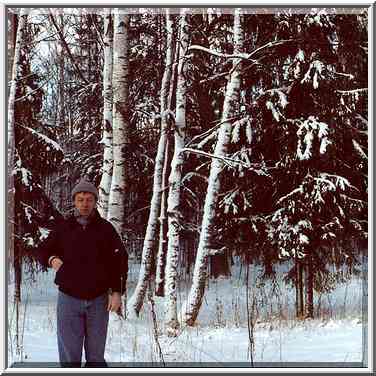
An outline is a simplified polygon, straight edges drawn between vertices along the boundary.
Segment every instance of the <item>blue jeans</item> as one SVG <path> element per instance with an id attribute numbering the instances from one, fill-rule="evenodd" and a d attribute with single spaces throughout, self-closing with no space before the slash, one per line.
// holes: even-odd
<path id="1" fill-rule="evenodd" d="M 57 310 L 57 333 L 59 357 L 60 361 L 62 367 L 81 367 L 82 349 L 85 348 L 86 367 L 107 367 L 104 356 L 109 316 L 107 309 L 108 299 L 108 294 L 106 293 L 92 300 L 84 300 L 76 298 L 59 291 L 58 295 Z"/>

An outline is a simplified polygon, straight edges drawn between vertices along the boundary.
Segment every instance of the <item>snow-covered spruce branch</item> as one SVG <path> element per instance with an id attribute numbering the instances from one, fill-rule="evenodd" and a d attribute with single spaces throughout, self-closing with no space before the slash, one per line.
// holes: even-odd
<path id="1" fill-rule="evenodd" d="M 223 77 L 227 77 L 225 76 L 229 75 L 229 71 L 221 73 L 208 78 L 200 80 L 199 83 L 199 84 L 203 84 L 207 82 L 213 81 L 217 79 Z"/>
<path id="2" fill-rule="evenodd" d="M 295 41 L 295 39 L 288 39 L 286 40 L 282 40 L 273 42 L 269 42 L 262 46 L 254 50 L 246 56 L 245 60 L 250 60 L 254 63 L 252 64 L 258 64 L 258 60 L 252 59 L 251 60 L 252 56 L 253 56 L 264 49 L 267 49 L 273 47 L 290 42 Z M 230 72 L 230 74 L 238 67 L 241 61 L 240 59 L 238 62 L 234 64 Z"/>
<path id="3" fill-rule="evenodd" d="M 188 50 L 196 50 L 200 51 L 205 52 L 214 56 L 221 57 L 229 59 L 239 59 L 250 60 L 255 63 L 258 61 L 256 59 L 252 59 L 252 55 L 253 56 L 264 49 L 266 49 L 272 47 L 289 42 L 294 41 L 294 39 L 288 39 L 286 40 L 282 40 L 273 42 L 269 42 L 247 54 L 248 53 L 244 53 L 228 54 L 219 52 L 199 45 L 194 45 L 190 46 Z M 239 62 L 238 63 L 234 65 L 233 69 L 238 66 Z"/>
<path id="4" fill-rule="evenodd" d="M 229 76 L 231 74 L 232 70 L 228 71 L 220 73 L 208 78 L 200 80 L 199 83 L 199 84 L 203 84 L 207 82 L 213 81 L 220 78 Z M 250 64 L 246 67 L 241 69 L 242 74 L 243 73 L 246 71 L 247 71 L 256 65 L 262 65 L 259 61 L 255 60 L 252 64 Z M 261 57 L 260 60 L 262 59 Z"/>
<path id="5" fill-rule="evenodd" d="M 47 144 L 47 146 L 51 146 L 55 151 L 62 151 L 62 149 L 60 145 L 55 141 L 51 139 L 47 136 L 29 127 L 23 125 L 23 124 L 16 122 L 15 125 L 24 129 L 31 133 L 32 135 L 37 137 L 40 141 L 41 140 Z"/>
<path id="6" fill-rule="evenodd" d="M 252 167 L 246 164 L 241 161 L 235 160 L 227 157 L 221 156 L 217 156 L 213 154 L 209 153 L 203 151 L 190 148 L 185 148 L 181 150 L 183 151 L 182 152 L 194 153 L 196 154 L 205 156 L 209 158 L 214 158 L 222 160 L 224 163 L 229 164 L 228 162 L 239 164 L 246 168 L 250 168 Z"/>
<path id="7" fill-rule="evenodd" d="M 232 162 L 233 163 L 241 165 L 247 169 L 252 170 L 258 174 L 262 175 L 266 175 L 267 173 L 260 169 L 259 169 L 252 167 L 252 164 L 248 164 L 241 161 L 230 158 L 229 157 L 219 156 L 199 150 L 194 149 L 190 148 L 185 148 L 180 151 L 185 152 L 192 153 L 204 156 L 209 158 L 213 158 L 221 160 L 226 164 L 230 166 Z M 259 164 L 253 164 L 255 165 L 253 166 L 257 165 Z"/>
<path id="8" fill-rule="evenodd" d="M 203 133 L 195 136 L 187 143 L 187 147 L 188 146 L 194 143 L 194 141 L 195 141 L 201 138 L 204 138 L 219 127 L 222 124 L 228 121 L 236 120 L 240 117 L 237 116 L 232 117 L 228 118 L 227 118 L 215 124 L 214 126 Z"/>
<path id="9" fill-rule="evenodd" d="M 25 99 L 29 96 L 32 95 L 43 88 L 47 83 L 47 81 L 45 82 L 35 89 L 34 89 L 31 91 L 25 94 L 25 95 L 14 100 L 14 102 L 17 102 Z"/>
<path id="10" fill-rule="evenodd" d="M 230 54 L 223 53 L 201 46 L 197 45 L 193 45 L 189 47 L 188 50 L 196 50 L 200 51 L 205 52 L 214 56 L 221 57 L 229 59 L 249 59 L 248 54 L 244 53 Z"/>
<path id="11" fill-rule="evenodd" d="M 297 194 L 301 194 L 303 193 L 303 189 L 302 186 L 299 186 L 299 187 L 293 190 L 284 196 L 280 198 L 277 202 L 277 205 L 279 205 L 283 203 L 286 199 L 288 199 Z"/>
<path id="12" fill-rule="evenodd" d="M 344 199 L 345 200 L 364 206 L 368 205 L 368 202 L 363 200 L 359 199 L 352 198 L 344 194 L 340 194 L 340 197 Z"/>
<path id="13" fill-rule="evenodd" d="M 368 88 L 357 88 L 359 89 L 347 90 L 336 90 L 337 93 L 344 94 L 349 94 L 347 95 L 355 94 L 361 92 L 367 92 L 368 90 Z"/>

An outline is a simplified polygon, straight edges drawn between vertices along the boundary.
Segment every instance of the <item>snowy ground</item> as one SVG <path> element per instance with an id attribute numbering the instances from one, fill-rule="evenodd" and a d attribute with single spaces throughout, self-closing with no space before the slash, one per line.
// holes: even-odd
<path id="1" fill-rule="evenodd" d="M 195 327 L 191 328 L 184 328 L 178 337 L 171 338 L 164 335 L 163 320 L 163 298 L 155 298 L 155 308 L 158 325 L 160 353 L 155 339 L 150 302 L 146 301 L 139 318 L 129 318 L 125 321 L 111 313 L 105 359 L 115 368 L 123 365 L 144 366 L 163 365 L 163 361 L 170 366 L 178 362 L 182 366 L 233 367 L 250 365 L 249 340 L 245 299 L 246 293 L 242 277 L 237 271 L 230 280 L 210 281 L 202 308 Z M 254 362 L 257 367 L 289 366 L 292 362 L 298 362 L 300 367 L 326 363 L 338 362 L 337 366 L 354 366 L 349 362 L 362 362 L 362 343 L 365 330 L 362 320 L 362 281 L 355 278 L 346 284 L 342 284 L 333 292 L 316 298 L 316 304 L 320 318 L 314 320 L 298 321 L 294 320 L 294 292 L 281 281 L 276 285 L 265 284 L 253 279 L 250 294 L 250 301 L 254 303 Z M 24 282 L 19 324 L 20 346 L 17 352 L 15 333 L 15 311 L 12 301 L 13 283 L 8 286 L 9 303 L 8 308 L 9 328 L 8 337 L 9 341 L 8 354 L 9 366 L 14 363 L 33 366 L 32 362 L 52 362 L 51 366 L 58 366 L 55 312 L 57 291 L 53 281 L 53 271 L 38 275 L 37 280 Z M 137 270 L 131 268 L 128 291 L 129 296 L 134 288 Z M 188 284 L 181 280 L 180 293 L 181 302 L 188 292 Z"/>

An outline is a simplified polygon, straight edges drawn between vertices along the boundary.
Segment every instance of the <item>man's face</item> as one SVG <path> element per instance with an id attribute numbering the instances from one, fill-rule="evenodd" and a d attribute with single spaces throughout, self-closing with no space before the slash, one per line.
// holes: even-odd
<path id="1" fill-rule="evenodd" d="M 80 192 L 76 194 L 75 193 L 74 202 L 76 208 L 77 208 L 81 215 L 86 217 L 89 216 L 95 207 L 96 203 L 95 197 L 92 193 L 84 192 Z"/>

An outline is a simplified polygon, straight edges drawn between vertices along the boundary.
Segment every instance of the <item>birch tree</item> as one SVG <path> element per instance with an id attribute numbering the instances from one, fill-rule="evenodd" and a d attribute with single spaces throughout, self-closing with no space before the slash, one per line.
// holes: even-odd
<path id="1" fill-rule="evenodd" d="M 158 296 L 164 296 L 165 292 L 165 271 L 167 251 L 167 239 L 168 225 L 167 212 L 168 186 L 169 176 L 171 169 L 171 151 L 173 143 L 172 140 L 173 132 L 172 130 L 167 132 L 167 140 L 163 172 L 161 206 L 159 220 L 160 226 L 158 250 L 156 260 L 155 294 Z M 173 95 L 176 84 L 177 68 L 177 63 L 179 59 L 179 47 L 175 47 L 174 41 L 172 41 L 173 45 L 171 49 L 175 49 L 175 55 L 172 63 L 172 67 L 169 92 L 166 105 L 166 109 L 171 113 L 175 102 Z M 165 115 L 169 116 L 167 111 Z"/>
<path id="2" fill-rule="evenodd" d="M 17 85 L 22 75 L 22 55 L 21 51 L 27 26 L 27 21 L 28 17 L 25 9 L 21 8 L 20 15 L 16 35 L 11 79 L 8 102 L 8 149 L 7 153 L 8 161 L 8 192 L 10 193 L 8 196 L 8 226 L 8 232 L 10 248 L 9 262 L 13 259 L 15 270 L 19 270 L 21 274 L 21 269 L 20 262 L 14 258 L 14 244 L 12 236 L 14 232 L 14 181 L 13 172 L 15 149 L 15 104 L 17 88 Z M 20 293 L 15 292 L 19 299 L 20 297 Z M 16 267 L 19 262 L 19 268 Z"/>
<path id="3" fill-rule="evenodd" d="M 166 12 L 167 46 L 165 59 L 166 63 L 162 81 L 160 97 L 161 121 L 161 133 L 158 145 L 157 154 L 155 160 L 155 167 L 153 179 L 153 190 L 148 221 L 146 231 L 143 247 L 142 256 L 138 282 L 134 292 L 128 302 L 127 309 L 130 314 L 134 313 L 138 315 L 142 307 L 150 278 L 152 269 L 153 253 L 156 241 L 158 226 L 158 217 L 160 213 L 162 183 L 163 177 L 163 170 L 167 139 L 168 135 L 168 121 L 169 114 L 167 110 L 168 96 L 169 94 L 173 60 L 173 20 L 167 7 Z"/>
<path id="4" fill-rule="evenodd" d="M 104 100 L 103 115 L 103 135 L 102 142 L 104 146 L 102 174 L 99 190 L 99 205 L 98 209 L 102 217 L 107 218 L 109 195 L 111 187 L 113 160 L 112 117 L 112 93 L 113 53 L 113 24 L 112 20 L 111 9 L 107 8 L 104 11 L 104 55 L 103 78 L 103 96 Z"/>
<path id="5" fill-rule="evenodd" d="M 65 63 L 64 48 L 63 44 L 60 39 L 57 45 L 57 57 L 59 77 L 58 82 L 58 99 L 57 120 L 57 124 L 60 129 L 65 129 L 65 96 L 64 79 Z M 64 16 L 61 10 L 58 10 L 58 14 L 60 23 L 59 27 L 63 35 L 64 33 Z"/>
<path id="6" fill-rule="evenodd" d="M 187 20 L 187 9 L 182 9 L 180 16 L 179 60 L 178 69 L 176 99 L 175 131 L 174 136 L 175 140 L 171 171 L 169 179 L 169 191 L 167 207 L 168 221 L 168 242 L 165 285 L 166 289 L 166 324 L 170 335 L 175 335 L 179 325 L 177 314 L 177 276 L 180 230 L 181 226 L 180 222 L 181 218 L 180 208 L 180 195 L 182 176 L 182 168 L 184 161 L 184 156 L 182 151 L 185 145 L 186 111 L 186 90 L 187 92 L 185 55 L 187 51 L 189 36 L 189 32 Z"/>
<path id="7" fill-rule="evenodd" d="M 128 38 L 129 22 L 129 15 L 120 13 L 118 9 L 114 16 L 114 34 L 113 47 L 114 51 L 113 62 L 113 161 L 113 173 L 109 198 L 108 211 L 108 220 L 113 223 L 119 234 L 121 234 L 123 230 L 125 209 L 124 200 L 124 195 L 126 191 L 127 182 L 125 153 L 130 143 L 130 127 L 128 101 L 129 91 L 128 68 L 129 42 Z"/>
<path id="8" fill-rule="evenodd" d="M 168 226 L 167 219 L 168 179 L 169 172 L 170 168 L 169 164 L 171 161 L 170 154 L 171 144 L 170 135 L 168 131 L 165 149 L 164 164 L 162 172 L 161 195 L 160 211 L 159 220 L 159 238 L 157 255 L 156 260 L 155 294 L 158 296 L 164 296 L 164 281 L 167 247 L 167 236 Z"/>
<path id="9" fill-rule="evenodd" d="M 220 189 L 220 174 L 223 168 L 224 163 L 222 158 L 226 156 L 229 143 L 231 138 L 232 124 L 229 118 L 232 117 L 237 109 L 239 98 L 241 75 L 240 71 L 241 67 L 241 59 L 233 59 L 233 67 L 227 85 L 222 114 L 221 124 L 215 149 L 211 165 L 205 202 L 198 247 L 193 275 L 193 281 L 185 309 L 183 313 L 185 323 L 189 325 L 193 325 L 199 312 L 204 294 L 207 275 L 208 253 L 210 239 L 213 235 L 214 222 Z M 242 52 L 243 36 L 243 31 L 241 23 L 240 9 L 236 8 L 234 18 L 234 54 Z"/>
<path id="10" fill-rule="evenodd" d="M 14 137 L 15 117 L 15 103 L 17 87 L 17 83 L 21 77 L 21 70 L 22 56 L 21 51 L 25 33 L 26 33 L 27 23 L 27 19 L 28 17 L 25 8 L 22 8 L 20 12 L 19 22 L 18 25 L 16 39 L 14 54 L 12 73 L 8 103 L 8 166 L 11 170 L 13 164 L 13 160 L 15 143 Z"/>

